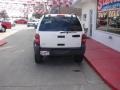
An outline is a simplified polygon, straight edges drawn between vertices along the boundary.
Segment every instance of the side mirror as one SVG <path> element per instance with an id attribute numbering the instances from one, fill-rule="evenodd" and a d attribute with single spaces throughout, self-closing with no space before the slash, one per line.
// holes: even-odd
<path id="1" fill-rule="evenodd" d="M 88 27 L 87 29 L 85 24 L 83 24 L 83 28 L 86 34 L 88 31 Z"/>
<path id="2" fill-rule="evenodd" d="M 87 33 L 88 32 L 88 28 L 84 28 L 85 33 Z"/>
<path id="3" fill-rule="evenodd" d="M 37 29 L 37 25 L 34 25 L 34 28 Z"/>

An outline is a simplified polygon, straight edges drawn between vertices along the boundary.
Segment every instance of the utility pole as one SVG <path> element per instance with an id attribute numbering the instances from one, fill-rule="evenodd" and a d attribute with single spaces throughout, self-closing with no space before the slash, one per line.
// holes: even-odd
<path id="1" fill-rule="evenodd" d="M 44 3 L 44 11 L 46 11 L 47 13 L 48 9 L 47 6 L 48 8 L 48 0 L 45 0 Z"/>
<path id="2" fill-rule="evenodd" d="M 60 0 L 58 0 L 58 12 L 60 15 L 60 9 L 61 5 L 60 4 Z"/>

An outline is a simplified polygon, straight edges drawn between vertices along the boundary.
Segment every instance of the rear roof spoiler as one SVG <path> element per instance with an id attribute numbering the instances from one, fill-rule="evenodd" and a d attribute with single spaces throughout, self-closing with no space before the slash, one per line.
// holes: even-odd
<path id="1" fill-rule="evenodd" d="M 73 17 L 77 17 L 77 15 L 73 13 L 71 14 L 53 14 L 54 17 L 54 15 L 57 16 L 57 15 L 60 16 L 58 15 L 63 16 L 61 15 L 65 16 L 67 16 L 71 17 L 69 16 Z M 51 14 L 44 14 L 44 17 L 51 17 L 53 15 Z"/>

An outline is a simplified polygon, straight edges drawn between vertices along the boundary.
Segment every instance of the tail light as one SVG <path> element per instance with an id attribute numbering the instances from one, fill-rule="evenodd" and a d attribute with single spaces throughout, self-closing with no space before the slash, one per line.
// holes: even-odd
<path id="1" fill-rule="evenodd" d="M 86 42 L 87 37 L 84 33 L 82 36 L 82 44 L 85 44 Z"/>
<path id="2" fill-rule="evenodd" d="M 35 44 L 40 45 L 40 38 L 39 34 L 35 34 L 35 41 L 34 39 Z"/>

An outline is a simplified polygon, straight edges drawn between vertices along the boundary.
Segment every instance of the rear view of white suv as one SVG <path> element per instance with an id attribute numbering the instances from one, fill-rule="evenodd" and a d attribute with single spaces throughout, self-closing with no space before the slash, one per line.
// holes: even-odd
<path id="1" fill-rule="evenodd" d="M 36 30 L 34 42 L 35 61 L 36 63 L 40 63 L 43 62 L 43 57 L 48 56 L 54 56 L 69 55 L 75 57 L 75 60 L 81 62 L 83 59 L 85 51 L 86 45 L 85 46 L 86 39 L 85 35 L 78 17 L 76 15 L 64 14 L 46 14 L 48 15 L 43 15 L 40 20 L 38 24 L 38 26 Z"/>

